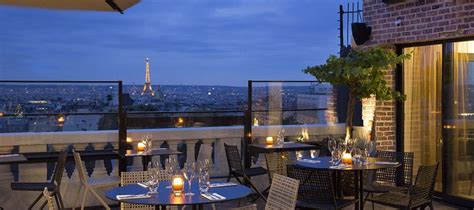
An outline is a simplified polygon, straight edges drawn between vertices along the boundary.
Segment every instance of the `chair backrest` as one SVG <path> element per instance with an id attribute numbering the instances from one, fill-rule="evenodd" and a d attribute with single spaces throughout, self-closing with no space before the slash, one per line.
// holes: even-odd
<path id="1" fill-rule="evenodd" d="M 46 198 L 48 207 L 49 210 L 54 210 L 55 208 L 54 209 L 53 197 L 52 197 L 50 192 L 48 190 L 46 186 L 43 191 L 43 196 Z"/>
<path id="2" fill-rule="evenodd" d="M 287 165 L 291 163 L 288 152 L 277 152 L 273 153 L 269 153 L 265 154 L 267 168 L 270 180 L 272 180 L 274 176 L 274 174 L 279 174 L 285 176 L 287 176 Z"/>
<path id="3" fill-rule="evenodd" d="M 243 168 L 241 160 L 239 150 L 238 152 L 238 147 L 234 145 L 229 145 L 224 143 L 225 150 L 228 164 L 229 168 L 229 171 L 243 171 Z"/>
<path id="4" fill-rule="evenodd" d="M 139 182 L 144 182 L 149 180 L 150 174 L 151 173 L 155 170 L 159 170 L 159 175 L 157 179 L 160 181 L 169 180 L 169 177 L 170 178 L 168 174 L 165 170 L 156 169 L 152 168 L 154 169 L 150 169 L 147 171 L 139 171 L 125 172 L 121 172 L 121 185 L 123 186 L 133 184 L 135 184 Z M 121 203 L 121 209 L 136 209 L 147 210 L 151 210 L 155 209 L 153 206 L 147 205 L 130 204 L 126 203 Z"/>
<path id="5" fill-rule="evenodd" d="M 298 180 L 277 174 L 275 174 L 273 178 L 265 208 L 267 210 L 273 209 L 286 210 L 291 210 L 295 209 L 298 193 L 299 185 L 300 181 Z"/>
<path id="6" fill-rule="evenodd" d="M 416 178 L 414 185 L 411 191 L 410 192 L 410 205 L 418 201 L 429 200 L 431 200 L 433 196 L 436 177 L 439 163 L 437 163 L 433 165 L 425 165 L 419 166 L 418 172 Z"/>
<path id="7" fill-rule="evenodd" d="M 329 170 L 318 170 L 306 168 L 298 167 L 291 165 L 287 165 L 287 172 L 289 177 L 299 180 L 298 201 L 301 201 L 312 204 L 332 205 L 335 209 L 336 205 L 335 191 L 333 187 L 332 174 L 333 172 Z"/>
<path id="8" fill-rule="evenodd" d="M 56 184 L 57 188 L 58 186 L 58 189 L 61 183 L 65 167 L 67 156 L 67 152 L 65 151 L 61 151 L 58 157 L 58 158 L 54 173 L 53 174 L 53 178 L 52 176 L 51 182 Z"/>
<path id="9" fill-rule="evenodd" d="M 199 163 L 200 162 L 204 162 L 206 160 L 211 160 L 212 156 L 213 147 L 209 145 L 203 144 L 201 144 L 200 147 L 198 156 L 196 161 Z"/>
<path id="10" fill-rule="evenodd" d="M 396 179 L 397 186 L 410 187 L 412 186 L 413 182 L 413 171 L 414 153 L 412 152 L 398 152 L 397 155 L 397 159 L 401 164 L 401 166 L 397 168 L 396 177 L 397 181 Z"/>
<path id="11" fill-rule="evenodd" d="M 414 152 L 405 152 L 383 151 L 377 151 L 377 158 L 393 161 L 398 161 L 401 165 L 400 167 L 383 169 L 377 170 L 375 174 L 375 180 L 398 186 L 406 187 L 410 187 L 413 183 L 413 164 Z"/>
<path id="12" fill-rule="evenodd" d="M 389 168 L 376 170 L 375 175 L 375 181 L 382 182 L 386 184 L 389 184 L 396 185 L 396 172 L 397 170 L 395 167 L 393 167 Z M 384 160 L 393 161 L 397 161 L 397 152 L 391 151 L 382 151 L 378 150 L 376 156 L 376 157 Z"/>
<path id="13" fill-rule="evenodd" d="M 80 181 L 83 184 L 88 184 L 86 174 L 84 167 L 83 163 L 82 165 L 82 160 L 80 154 L 75 151 L 73 151 L 75 162 L 76 167 Z"/>

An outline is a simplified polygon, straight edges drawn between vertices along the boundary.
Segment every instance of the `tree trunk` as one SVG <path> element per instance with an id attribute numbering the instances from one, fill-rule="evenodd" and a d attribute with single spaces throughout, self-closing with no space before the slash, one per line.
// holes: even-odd
<path id="1" fill-rule="evenodd" d="M 346 136 L 345 140 L 347 144 L 347 140 L 352 138 L 353 128 L 353 122 L 356 99 L 352 91 L 349 91 L 349 96 L 347 105 L 346 120 Z M 350 86 L 349 89 L 351 89 Z"/>

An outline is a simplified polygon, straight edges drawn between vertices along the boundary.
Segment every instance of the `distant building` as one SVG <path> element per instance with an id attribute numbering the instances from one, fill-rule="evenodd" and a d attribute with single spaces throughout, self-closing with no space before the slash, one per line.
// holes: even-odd
<path id="1" fill-rule="evenodd" d="M 331 94 L 332 87 L 327 84 L 314 84 L 310 86 L 310 91 L 306 94 L 297 94 L 297 110 L 304 109 L 326 109 L 328 100 Z M 319 111 L 317 110 L 310 110 L 306 111 L 298 111 L 296 114 L 296 119 L 298 123 L 305 124 L 310 124 L 325 123 L 326 119 L 324 110 Z"/>

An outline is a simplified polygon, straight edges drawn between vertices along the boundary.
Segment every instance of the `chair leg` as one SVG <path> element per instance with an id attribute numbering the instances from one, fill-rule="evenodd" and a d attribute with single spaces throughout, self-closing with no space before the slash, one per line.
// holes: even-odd
<path id="1" fill-rule="evenodd" d="M 227 182 L 229 182 L 231 178 L 231 173 L 229 173 L 227 180 Z"/>
<path id="2" fill-rule="evenodd" d="M 84 187 L 82 184 L 81 185 L 78 190 L 77 197 L 80 197 L 82 193 L 82 191 Z M 80 199 L 75 199 L 74 204 L 73 202 L 72 210 L 75 210 L 76 207 L 79 200 Z"/>
<path id="3" fill-rule="evenodd" d="M 63 209 L 65 208 L 64 205 L 61 194 L 58 188 L 57 194 L 56 192 L 59 201 L 58 206 L 59 209 Z"/>
<path id="4" fill-rule="evenodd" d="M 434 210 L 434 207 L 432 202 L 429 203 L 430 210 Z"/>
<path id="5" fill-rule="evenodd" d="M 38 208 L 42 210 L 47 204 L 47 201 L 44 201 L 40 207 L 41 208 Z M 57 203 L 57 199 L 56 196 L 54 196 L 56 200 Z"/>
<path id="6" fill-rule="evenodd" d="M 266 202 L 267 202 L 267 200 L 264 196 L 253 183 L 249 177 L 245 176 L 245 173 L 243 179 L 246 180 L 250 185 L 256 192 L 259 196 L 260 197 Z M 258 198 L 254 200 L 255 202 Z"/>
<path id="7" fill-rule="evenodd" d="M 85 186 L 85 190 L 82 198 L 81 206 L 81 210 L 85 209 L 84 208 L 87 195 L 88 191 L 89 191 L 89 187 Z"/>
<path id="8" fill-rule="evenodd" d="M 40 194 L 33 202 L 29 207 L 28 209 L 30 210 L 33 209 L 33 208 L 36 204 L 42 197 L 44 195 Z"/>
<path id="9" fill-rule="evenodd" d="M 106 202 L 101 198 L 103 197 L 99 197 L 101 196 L 96 192 L 94 188 L 90 187 L 90 190 L 91 192 L 103 206 L 106 210 L 110 210 L 110 208 Z"/>

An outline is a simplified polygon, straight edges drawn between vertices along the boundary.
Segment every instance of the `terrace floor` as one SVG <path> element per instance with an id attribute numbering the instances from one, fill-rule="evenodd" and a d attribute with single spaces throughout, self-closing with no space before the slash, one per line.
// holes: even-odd
<path id="1" fill-rule="evenodd" d="M 238 201 L 232 201 L 219 204 L 216 204 L 216 209 L 218 210 L 225 209 L 234 208 L 238 206 L 243 206 L 251 204 L 251 199 L 249 198 L 245 198 Z M 469 208 L 465 208 L 458 206 L 437 201 L 434 201 L 434 209 L 439 210 L 469 210 Z M 387 207 L 380 205 L 376 204 L 375 207 L 376 210 L 391 210 L 396 208 L 394 208 Z M 257 203 L 259 209 L 264 209 L 264 203 L 262 200 L 258 200 Z M 371 203 L 366 203 L 365 208 L 365 209 L 370 210 L 372 210 L 372 207 Z M 91 210 L 95 210 L 104 209 L 101 207 L 91 207 L 85 209 Z M 207 205 L 203 208 L 206 210 L 213 210 L 213 208 L 209 205 Z M 344 210 L 350 210 L 354 209 L 354 206 L 352 206 L 344 208 Z M 188 207 L 183 209 L 192 209 Z M 115 207 L 114 210 L 119 208 Z"/>

